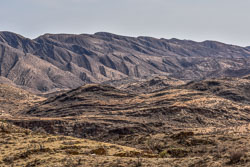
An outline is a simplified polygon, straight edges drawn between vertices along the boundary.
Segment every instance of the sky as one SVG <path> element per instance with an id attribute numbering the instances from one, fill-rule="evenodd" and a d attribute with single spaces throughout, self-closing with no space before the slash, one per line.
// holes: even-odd
<path id="1" fill-rule="evenodd" d="M 147 36 L 170 39 L 172 38 L 185 39 L 197 41 L 211 40 L 220 41 L 225 43 L 243 46 L 250 46 L 250 0 L 0 0 L 0 31 L 11 31 L 32 39 L 46 33 L 92 34 L 96 32 L 109 32 L 117 34 L 136 37 L 139 36 Z"/>

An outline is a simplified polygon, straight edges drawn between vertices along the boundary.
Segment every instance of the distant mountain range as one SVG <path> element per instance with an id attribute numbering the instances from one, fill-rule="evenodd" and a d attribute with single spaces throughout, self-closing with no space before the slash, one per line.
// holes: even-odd
<path id="1" fill-rule="evenodd" d="M 167 76 L 181 80 L 199 80 L 204 78 L 221 77 L 229 76 L 232 77 L 241 77 L 250 74 L 250 47 L 243 47 L 225 44 L 213 41 L 196 42 L 188 40 L 169 39 L 158 39 L 150 37 L 127 37 L 104 32 L 99 32 L 92 35 L 84 34 L 77 35 L 69 34 L 46 34 L 32 40 L 11 32 L 0 32 L 0 82 L 14 84 L 36 92 L 46 92 L 64 89 L 72 89 L 87 83 L 99 83 L 126 78 L 140 79 L 146 76 L 157 75 Z"/>

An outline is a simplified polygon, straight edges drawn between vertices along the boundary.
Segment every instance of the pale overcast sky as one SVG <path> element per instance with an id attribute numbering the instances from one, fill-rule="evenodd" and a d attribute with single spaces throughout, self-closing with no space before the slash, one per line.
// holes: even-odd
<path id="1" fill-rule="evenodd" d="M 150 36 L 169 39 L 171 38 L 188 39 L 198 41 L 213 40 L 244 46 L 250 46 L 250 0 L 0 0 L 0 31 L 11 31 L 30 38 L 34 38 L 45 33 L 71 33 L 78 34 L 85 33 L 92 34 L 100 31 L 111 32 L 117 34 L 131 36 Z"/>

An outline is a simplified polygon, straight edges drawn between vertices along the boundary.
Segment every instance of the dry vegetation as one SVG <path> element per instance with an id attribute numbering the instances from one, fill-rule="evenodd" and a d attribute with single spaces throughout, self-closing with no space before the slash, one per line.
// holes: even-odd
<path id="1" fill-rule="evenodd" d="M 159 167 L 204 167 L 209 166 L 213 167 L 228 166 L 250 166 L 250 127 L 249 120 L 250 106 L 245 100 L 238 102 L 230 96 L 220 95 L 216 89 L 221 92 L 228 91 L 234 92 L 239 97 L 244 90 L 236 91 L 235 85 L 218 87 L 207 87 L 208 83 L 202 83 L 202 91 L 195 86 L 189 84 L 182 86 L 175 86 L 157 85 L 155 91 L 145 91 L 144 84 L 140 82 L 138 86 L 134 85 L 132 90 L 120 90 L 110 86 L 93 84 L 83 86 L 73 90 L 52 94 L 47 99 L 23 93 L 17 90 L 10 96 L 4 92 L 3 100 L 10 102 L 16 101 L 21 107 L 9 117 L 2 117 L 6 122 L 0 122 L 0 166 L 62 166 L 119 167 Z M 11 108 L 13 103 L 7 103 L 3 102 L 6 106 Z M 141 89 L 134 93 L 133 88 Z M 248 98 L 247 93 L 241 97 Z M 18 128 L 23 127 L 28 129 Z"/>
<path id="2" fill-rule="evenodd" d="M 0 125 L 0 143 L 1 147 L 0 152 L 0 166 L 87 166 L 110 166 L 115 160 L 119 161 L 119 159 L 127 159 L 123 157 L 132 157 L 127 160 L 116 165 L 121 165 L 126 166 L 126 161 L 132 162 L 132 164 L 137 162 L 137 155 L 144 157 L 151 155 L 144 152 L 140 150 L 133 148 L 111 144 L 98 142 L 85 139 L 81 139 L 65 136 L 60 136 L 50 135 L 45 133 L 41 130 L 32 131 L 23 129 L 10 124 L 2 122 Z"/>
<path id="3" fill-rule="evenodd" d="M 173 134 L 159 134 L 147 136 L 135 136 L 134 139 L 138 141 L 137 145 L 142 148 L 140 149 L 105 143 L 84 139 L 80 139 L 67 136 L 53 135 L 46 134 L 43 130 L 32 131 L 16 127 L 8 123 L 0 122 L 0 142 L 1 146 L 0 153 L 0 166 L 63 166 L 91 166 L 95 167 L 100 166 L 119 167 L 160 166 L 164 167 L 171 166 L 186 166 L 190 167 L 207 166 L 250 166 L 250 141 L 249 134 L 244 132 L 238 134 L 235 130 L 225 131 L 205 131 L 201 132 L 200 129 L 193 129 L 194 131 L 175 130 Z"/>
<path id="4" fill-rule="evenodd" d="M 14 115 L 20 111 L 24 110 L 25 108 L 30 107 L 37 103 L 42 101 L 46 99 L 45 98 L 38 96 L 32 94 L 26 91 L 19 88 L 17 88 L 13 86 L 4 84 L 0 84 L 0 117 L 10 117 Z"/>

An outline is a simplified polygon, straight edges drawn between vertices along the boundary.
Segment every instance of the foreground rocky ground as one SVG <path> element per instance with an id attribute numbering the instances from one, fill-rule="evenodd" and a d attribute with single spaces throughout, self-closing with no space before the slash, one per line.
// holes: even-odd
<path id="1" fill-rule="evenodd" d="M 91 166 L 95 167 L 100 166 L 114 167 L 121 166 L 129 166 L 133 167 L 144 166 L 160 166 L 164 167 L 173 166 L 187 166 L 191 167 L 200 166 L 250 166 L 250 154 L 249 149 L 250 145 L 249 130 L 250 126 L 246 127 L 237 127 L 240 129 L 225 129 L 221 130 L 211 129 L 191 129 L 194 131 L 189 131 L 177 130 L 170 134 L 160 134 L 145 136 L 132 136 L 143 149 L 139 149 L 113 144 L 105 143 L 84 139 L 75 138 L 67 136 L 55 135 L 46 134 L 42 129 L 37 129 L 33 131 L 23 129 L 7 123 L 0 122 L 0 142 L 1 146 L 0 153 L 0 166 L 70 166 Z"/>

